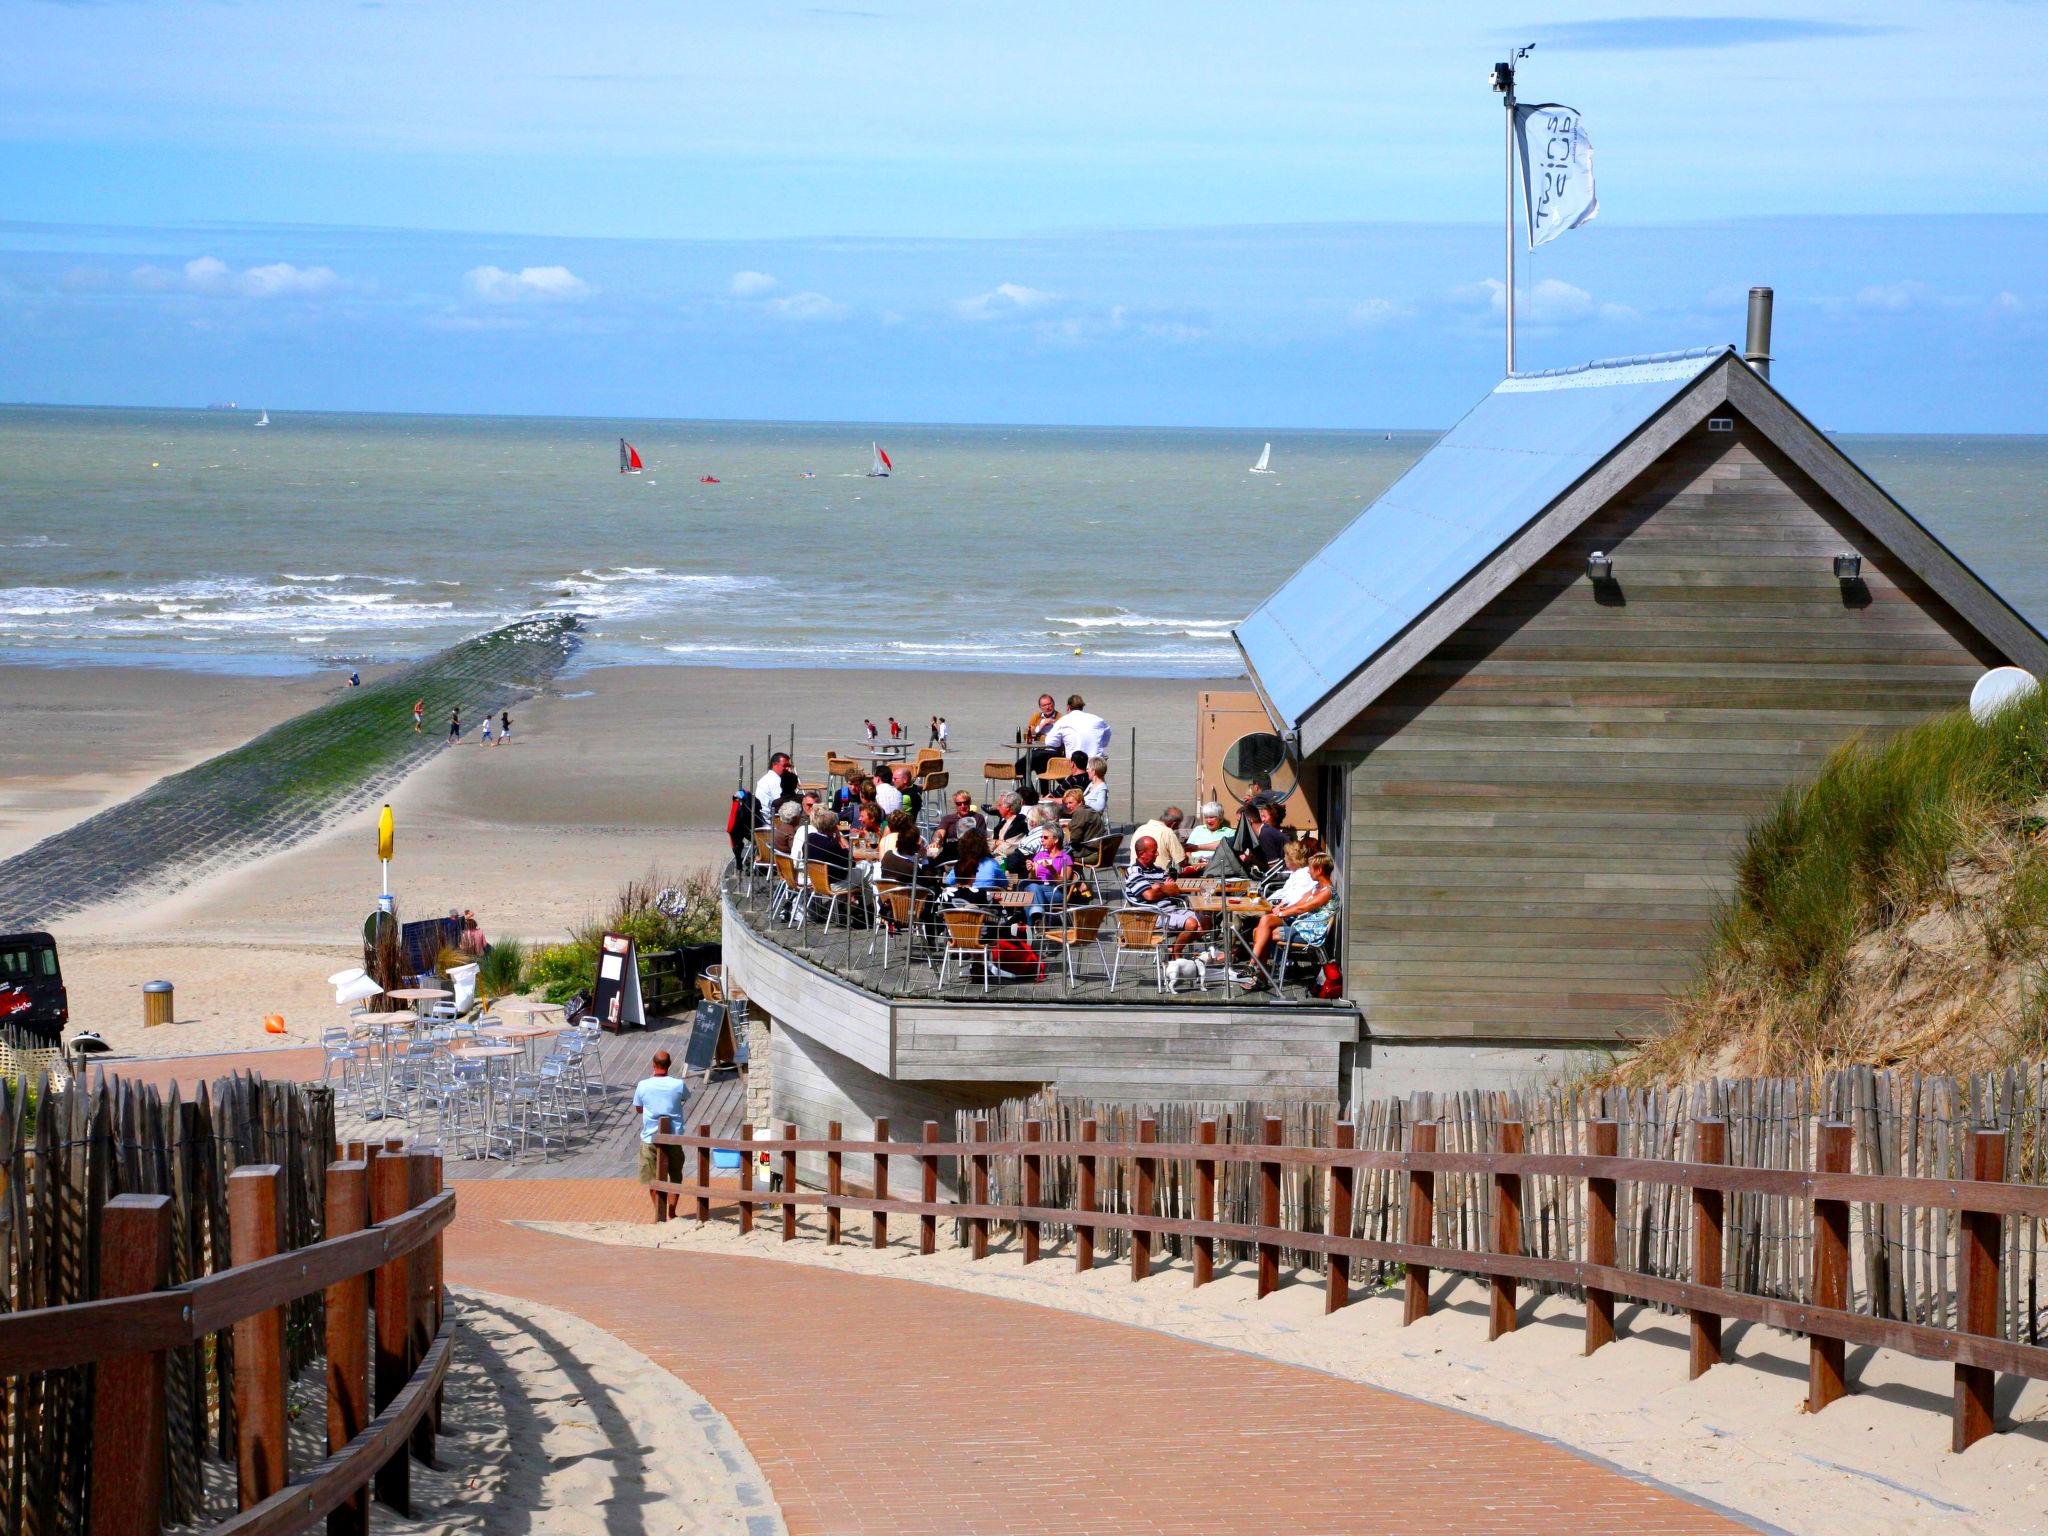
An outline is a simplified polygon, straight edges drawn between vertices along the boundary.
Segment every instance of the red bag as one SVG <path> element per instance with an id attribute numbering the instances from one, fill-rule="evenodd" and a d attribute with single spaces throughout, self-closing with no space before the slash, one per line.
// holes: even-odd
<path id="1" fill-rule="evenodd" d="M 1321 968 L 1316 980 L 1311 989 L 1312 995 L 1319 999 L 1335 999 L 1343 996 L 1344 984 L 1341 968 L 1336 961 L 1328 961 Z"/>
<path id="2" fill-rule="evenodd" d="M 1031 981 L 1044 981 L 1047 969 L 1043 960 L 1028 943 L 1010 938 L 1000 938 L 992 945 L 990 961 L 994 974 L 1009 979 Z"/>

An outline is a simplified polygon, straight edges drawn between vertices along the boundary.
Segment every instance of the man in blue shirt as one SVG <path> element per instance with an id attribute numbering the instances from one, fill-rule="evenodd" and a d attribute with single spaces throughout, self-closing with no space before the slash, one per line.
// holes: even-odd
<path id="1" fill-rule="evenodd" d="M 663 1118 L 669 1119 L 671 1132 L 681 1133 L 685 1128 L 682 1112 L 689 1090 L 682 1080 L 670 1075 L 671 1056 L 662 1049 L 652 1057 L 651 1074 L 634 1087 L 633 1107 L 642 1114 L 639 1178 L 643 1184 L 652 1186 L 656 1181 L 681 1183 L 683 1170 L 683 1148 L 676 1146 L 656 1146 L 653 1141 Z M 678 1197 L 650 1188 L 656 1222 L 664 1222 L 675 1212 Z"/>

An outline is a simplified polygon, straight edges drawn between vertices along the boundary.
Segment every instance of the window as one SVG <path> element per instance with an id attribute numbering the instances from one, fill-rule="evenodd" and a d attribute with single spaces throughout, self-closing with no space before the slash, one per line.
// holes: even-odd
<path id="1" fill-rule="evenodd" d="M 54 949 L 38 946 L 0 950 L 0 981 L 23 981 L 36 976 L 53 977 L 57 974 L 57 957 Z"/>
<path id="2" fill-rule="evenodd" d="M 1734 423 L 1733 418 L 1723 417 L 1714 417 L 1707 420 L 1707 428 L 1709 432 L 1718 433 L 1732 433 L 1734 429 Z"/>

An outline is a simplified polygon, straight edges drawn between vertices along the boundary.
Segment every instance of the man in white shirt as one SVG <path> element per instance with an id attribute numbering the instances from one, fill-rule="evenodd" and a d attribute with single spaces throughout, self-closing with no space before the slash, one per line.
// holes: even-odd
<path id="1" fill-rule="evenodd" d="M 1067 699 L 1067 710 L 1044 736 L 1041 743 L 1070 758 L 1078 754 L 1091 758 L 1106 755 L 1111 737 L 1111 728 L 1103 718 L 1086 710 L 1084 698 L 1077 693 Z"/>
<path id="2" fill-rule="evenodd" d="M 875 800 L 885 819 L 902 807 L 904 800 L 904 790 L 909 782 L 910 773 L 907 765 L 899 764 L 892 767 L 888 780 L 878 780 L 875 789 Z"/>
<path id="3" fill-rule="evenodd" d="M 781 780 L 783 771 L 791 765 L 788 753 L 776 752 L 771 755 L 766 771 L 754 786 L 757 819 L 762 826 L 769 826 L 777 803 L 781 797 Z"/>

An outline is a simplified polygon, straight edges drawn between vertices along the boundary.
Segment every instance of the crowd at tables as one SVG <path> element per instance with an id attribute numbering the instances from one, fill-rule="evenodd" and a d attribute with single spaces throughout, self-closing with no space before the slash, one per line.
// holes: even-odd
<path id="1" fill-rule="evenodd" d="M 1168 805 L 1131 828 L 1108 823 L 1111 727 L 1076 694 L 1061 713 L 1046 694 L 1020 734 L 1013 787 L 982 802 L 966 787 L 953 785 L 942 753 L 926 751 L 914 762 L 862 764 L 828 752 L 826 780 L 804 784 L 787 754 L 777 753 L 752 789 L 756 818 L 752 848 L 736 844 L 738 859 L 774 891 L 774 913 L 791 924 L 871 929 L 871 943 L 899 936 L 904 950 L 973 949 L 981 976 L 1043 976 L 1042 947 L 1061 949 L 1071 983 L 1076 942 L 1151 950 L 1159 985 L 1222 983 L 1262 991 L 1282 980 L 1274 949 L 1306 956 L 1332 975 L 1330 937 L 1338 906 L 1332 859 L 1288 823 L 1285 800 L 1257 792 L 1242 805 L 1200 804 L 1191 826 L 1180 806 Z"/>

